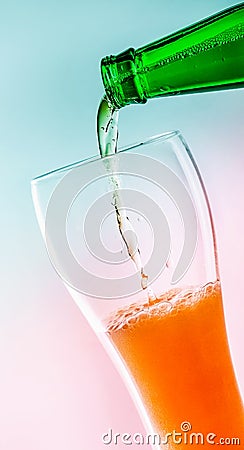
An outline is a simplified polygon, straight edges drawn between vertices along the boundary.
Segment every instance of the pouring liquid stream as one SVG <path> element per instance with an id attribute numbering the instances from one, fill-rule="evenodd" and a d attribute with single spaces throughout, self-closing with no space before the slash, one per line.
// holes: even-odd
<path id="1" fill-rule="evenodd" d="M 134 264 L 137 271 L 140 275 L 141 279 L 141 287 L 147 294 L 148 303 L 153 302 L 156 298 L 152 290 L 148 285 L 148 276 L 145 272 L 142 262 L 140 250 L 138 244 L 136 233 L 130 221 L 123 203 L 120 181 L 114 166 L 117 162 L 109 158 L 103 162 L 105 162 L 107 170 L 109 174 L 109 180 L 112 188 L 113 196 L 113 205 L 115 209 L 116 217 L 119 231 L 127 249 L 128 254 Z M 97 116 L 97 131 L 99 148 L 100 154 L 102 158 L 115 154 L 117 152 L 118 138 L 118 119 L 119 113 L 118 109 L 112 108 L 104 96 L 100 103 Z"/>

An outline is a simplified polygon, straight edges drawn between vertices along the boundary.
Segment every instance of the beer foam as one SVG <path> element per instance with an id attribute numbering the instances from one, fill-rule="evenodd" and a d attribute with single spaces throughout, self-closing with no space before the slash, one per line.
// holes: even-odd
<path id="1" fill-rule="evenodd" d="M 150 304 L 146 303 L 139 304 L 135 303 L 120 309 L 113 313 L 111 315 L 106 321 L 106 330 L 109 335 L 121 329 L 125 329 L 134 325 L 140 321 L 150 320 L 150 317 L 158 317 L 159 319 L 167 315 L 174 316 L 186 308 L 192 307 L 201 300 L 203 301 L 208 298 L 219 294 L 221 289 L 219 281 L 207 283 L 206 285 L 195 287 L 190 286 L 184 289 L 176 288 L 156 297 Z"/>

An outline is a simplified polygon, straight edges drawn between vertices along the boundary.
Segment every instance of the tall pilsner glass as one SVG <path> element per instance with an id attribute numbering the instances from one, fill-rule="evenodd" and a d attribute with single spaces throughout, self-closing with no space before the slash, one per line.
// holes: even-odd
<path id="1" fill-rule="evenodd" d="M 185 449 L 187 444 L 197 449 L 201 443 L 207 448 L 225 441 L 230 449 L 244 446 L 244 425 L 243 408 L 231 360 L 225 326 L 212 217 L 205 189 L 198 169 L 184 139 L 179 132 L 169 132 L 121 150 L 116 154 L 103 158 L 96 156 L 41 176 L 32 181 L 32 193 L 37 217 L 51 262 L 77 304 L 102 342 L 121 373 L 144 421 L 147 431 L 144 443 L 150 443 L 154 448 Z M 133 239 L 135 251 L 140 251 L 144 273 L 148 275 L 150 300 L 146 289 L 142 290 L 140 274 L 130 257 L 116 220 L 115 195 L 119 196 L 121 208 L 125 211 L 130 223 L 127 233 L 128 239 Z M 135 444 L 139 445 L 138 436 L 133 436 Z"/>

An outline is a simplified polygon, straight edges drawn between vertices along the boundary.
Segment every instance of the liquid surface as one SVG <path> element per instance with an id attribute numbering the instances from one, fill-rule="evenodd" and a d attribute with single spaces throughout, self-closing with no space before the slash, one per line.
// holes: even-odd
<path id="1" fill-rule="evenodd" d="M 113 165 L 117 163 L 114 162 L 109 158 L 104 161 L 106 165 L 106 169 L 109 174 L 109 179 L 113 193 L 113 203 L 115 210 L 118 227 L 122 238 L 126 246 L 128 254 L 134 264 L 136 269 L 139 273 L 141 278 L 141 285 L 142 289 L 147 291 L 149 301 L 156 299 L 152 290 L 148 285 L 148 276 L 144 271 L 136 233 L 130 221 L 123 203 L 120 180 L 116 173 L 118 168 Z M 99 150 L 102 158 L 112 155 L 117 151 L 118 139 L 118 117 L 119 111 L 110 105 L 104 96 L 100 103 L 97 116 L 97 130 Z"/>
<path id="2" fill-rule="evenodd" d="M 244 419 L 243 408 L 231 361 L 226 333 L 222 305 L 220 284 L 217 282 L 208 284 L 204 287 L 172 290 L 156 299 L 148 308 L 148 304 L 140 305 L 134 304 L 118 311 L 107 322 L 107 334 L 122 357 L 138 389 L 155 430 L 162 436 L 174 430 L 181 431 L 180 424 L 188 420 L 192 426 L 192 432 L 207 434 L 211 432 L 216 434 L 216 442 L 222 437 L 239 437 L 241 441 L 240 449 L 244 444 Z M 185 449 L 187 445 L 171 444 L 170 449 Z M 200 445 L 191 445 L 196 450 Z M 227 448 L 237 448 L 234 444 Z M 204 446 L 211 448 L 211 443 Z"/>

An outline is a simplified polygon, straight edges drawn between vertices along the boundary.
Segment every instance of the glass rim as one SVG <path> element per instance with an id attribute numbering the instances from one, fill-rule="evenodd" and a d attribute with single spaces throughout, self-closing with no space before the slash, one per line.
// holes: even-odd
<path id="1" fill-rule="evenodd" d="M 80 166 L 85 163 L 88 163 L 102 159 L 99 153 L 96 155 L 91 156 L 70 164 L 54 169 L 41 175 L 35 177 L 31 180 L 31 184 L 33 185 L 42 181 L 53 175 L 67 171 Z M 119 148 L 116 154 L 128 151 L 144 145 L 152 144 L 153 143 L 167 140 L 177 136 L 181 136 L 181 132 L 178 130 L 173 130 L 175 131 L 170 131 L 158 134 L 151 137 L 147 138 L 143 141 L 139 141 L 135 143 L 126 145 Z M 113 155 L 106 155 L 103 159 L 115 156 Z"/>

